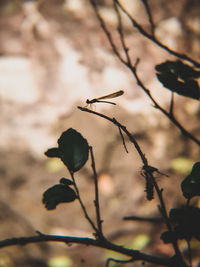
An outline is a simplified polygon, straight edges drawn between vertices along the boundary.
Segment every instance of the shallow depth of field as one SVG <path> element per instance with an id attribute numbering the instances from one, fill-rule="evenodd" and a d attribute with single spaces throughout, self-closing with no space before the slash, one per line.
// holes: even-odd
<path id="1" fill-rule="evenodd" d="M 133 134 L 143 150 L 150 164 L 166 175 L 157 175 L 160 187 L 164 188 L 164 196 L 168 209 L 181 205 L 184 201 L 180 188 L 180 183 L 187 174 L 194 162 L 199 160 L 200 155 L 198 146 L 180 134 L 179 130 L 162 114 L 154 108 L 151 102 L 140 88 L 131 74 L 113 54 L 109 43 L 100 27 L 89 1 L 85 0 L 57 0 L 40 1 L 39 7 L 34 1 L 4 0 L 0 2 L 0 223 L 0 239 L 34 235 L 36 230 L 49 234 L 92 237 L 92 230 L 83 215 L 78 202 L 59 205 L 54 211 L 47 211 L 41 201 L 43 192 L 58 182 L 61 177 L 68 177 L 68 170 L 56 159 L 49 159 L 43 154 L 47 149 L 56 145 L 57 140 L 63 131 L 72 127 L 81 133 L 93 147 L 99 182 L 100 204 L 104 231 L 109 240 L 126 247 L 138 249 L 149 254 L 169 256 L 173 254 L 171 246 L 164 244 L 160 239 L 160 233 L 165 229 L 163 224 L 145 223 L 122 220 L 126 216 L 159 217 L 157 198 L 147 202 L 145 194 L 145 181 L 141 174 L 141 162 L 133 146 L 125 139 L 129 154 L 125 150 L 117 128 L 99 117 L 79 111 L 76 106 L 86 106 L 86 100 L 109 94 L 122 89 L 125 91 L 124 95 L 112 100 L 118 105 L 98 103 L 91 108 L 116 118 L 120 122 Z M 42 243 L 20 247 L 16 246 L 0 249 L 0 267 L 33 266 L 63 267 L 88 266 L 100 267 L 105 265 L 106 258 L 115 256 L 111 252 L 95 248 L 78 245 L 68 246 L 56 243 Z M 162 42 L 178 52 L 187 54 L 198 61 L 200 56 L 199 42 L 200 36 L 200 5 L 198 1 L 168 1 L 156 0 L 151 7 L 156 25 L 156 32 Z M 125 18 L 125 30 L 128 46 L 133 53 L 135 61 L 139 57 L 138 72 L 143 82 L 164 107 L 169 107 L 171 93 L 157 81 L 155 73 L 155 65 L 174 58 L 140 35 Z M 175 95 L 175 115 L 187 129 L 199 139 L 200 129 L 199 123 L 200 111 L 199 101 Z M 76 174 L 76 178 L 82 198 L 91 216 L 94 216 L 94 189 L 90 159 L 82 170 Z M 149 27 L 143 6 L 139 0 L 126 0 L 126 7 L 145 28 Z M 114 40 L 119 41 L 114 29 L 117 23 L 110 1 L 101 0 L 101 11 L 104 19 L 113 30 Z M 193 259 L 200 256 L 197 248 Z M 126 266 L 141 266 L 141 263 L 135 263 Z M 181 244 L 184 251 L 186 243 Z M 198 241 L 195 247 L 199 248 Z"/>

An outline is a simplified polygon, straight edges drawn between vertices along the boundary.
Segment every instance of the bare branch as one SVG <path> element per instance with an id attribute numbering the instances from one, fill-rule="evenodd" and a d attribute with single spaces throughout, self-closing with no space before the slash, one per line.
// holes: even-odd
<path id="1" fill-rule="evenodd" d="M 129 50 L 127 46 L 126 46 L 124 34 L 122 23 L 121 16 L 116 3 L 114 0 L 114 8 L 117 15 L 118 21 L 118 25 L 117 29 L 120 37 L 120 42 L 121 40 L 122 47 L 126 57 L 126 61 L 128 65 L 132 65 L 130 56 L 129 55 Z"/>
<path id="2" fill-rule="evenodd" d="M 127 135 L 129 139 L 134 145 L 139 154 L 142 161 L 145 166 L 148 166 L 148 163 L 146 158 L 141 149 L 139 145 L 131 133 L 127 131 L 126 127 L 118 122 L 115 118 L 111 118 L 105 115 L 92 110 L 88 109 L 84 107 L 80 107 L 79 105 L 78 109 L 80 109 L 82 111 L 94 114 L 103 118 L 111 122 L 119 128 Z"/>
<path id="3" fill-rule="evenodd" d="M 126 62 L 122 57 L 115 44 L 110 33 L 105 24 L 104 21 L 101 16 L 98 10 L 97 5 L 95 1 L 96 0 L 90 0 L 90 2 L 94 9 L 96 15 L 99 21 L 101 26 L 107 37 L 109 41 L 113 51 L 123 64 L 127 63 Z"/>
<path id="4" fill-rule="evenodd" d="M 148 0 L 141 0 L 145 8 L 146 12 L 148 16 L 149 22 L 151 26 L 151 34 L 154 38 L 155 36 L 155 27 L 152 14 L 151 13 L 150 6 L 149 8 Z"/>
<path id="5" fill-rule="evenodd" d="M 200 67 L 200 63 L 192 59 L 186 55 L 185 54 L 181 54 L 171 49 L 167 46 L 160 42 L 156 37 L 151 34 L 150 34 L 144 30 L 140 24 L 129 14 L 118 0 L 114 0 L 118 5 L 123 12 L 125 13 L 132 23 L 135 28 L 144 36 L 153 42 L 166 51 L 172 55 L 176 56 L 176 57 L 187 61 L 193 64 L 194 66 L 199 67 Z"/>
<path id="6" fill-rule="evenodd" d="M 74 184 L 74 188 L 75 188 L 78 199 L 84 214 L 86 219 L 87 219 L 90 224 L 94 230 L 95 231 L 95 235 L 98 235 L 98 230 L 95 225 L 94 223 L 88 214 L 88 213 L 84 204 L 80 196 L 79 190 L 74 177 L 74 173 L 69 172 L 71 173 L 70 174 Z"/>
<path id="7" fill-rule="evenodd" d="M 146 254 L 142 253 L 137 250 L 128 249 L 118 245 L 109 242 L 108 240 L 104 239 L 95 239 L 83 237 L 60 236 L 56 235 L 51 235 L 41 234 L 37 236 L 22 237 L 14 238 L 7 239 L 0 241 L 0 248 L 17 245 L 21 245 L 22 246 L 33 243 L 46 242 L 58 242 L 63 243 L 67 245 L 76 244 L 80 244 L 89 246 L 93 246 L 110 250 L 120 253 L 127 256 L 131 256 L 133 260 L 131 261 L 146 261 L 154 264 L 167 266 L 170 259 L 163 259 L 159 257 L 153 256 Z"/>
<path id="8" fill-rule="evenodd" d="M 176 119 L 173 114 L 172 114 L 164 109 L 154 98 L 151 94 L 149 89 L 145 87 L 145 86 L 139 77 L 137 73 L 137 65 L 139 64 L 132 65 L 132 64 L 129 57 L 128 50 L 125 44 L 123 32 L 119 31 L 120 36 L 122 44 L 127 60 L 127 61 L 122 58 L 115 45 L 113 41 L 110 33 L 106 27 L 106 26 L 98 11 L 98 9 L 95 0 L 90 0 L 94 9 L 101 26 L 105 33 L 110 43 L 114 53 L 123 64 L 128 67 L 129 70 L 131 71 L 135 78 L 137 82 L 138 86 L 140 86 L 150 99 L 153 103 L 155 108 L 161 111 L 181 132 L 181 133 L 194 142 L 199 146 L 200 146 L 200 140 L 199 140 L 183 127 Z M 128 13 L 122 6 L 119 2 L 118 0 L 114 0 L 124 13 L 129 17 L 136 28 L 138 28 L 139 32 L 145 36 L 153 41 L 160 46 L 161 46 L 159 42 L 153 37 L 144 30 Z M 171 53 L 180 58 L 186 59 L 192 63 L 197 66 L 198 64 L 200 67 L 200 63 L 194 62 L 189 58 L 187 59 L 179 54 L 175 52 Z M 118 13 L 118 24 L 119 22 L 118 31 L 122 26 L 121 22 L 121 18 Z M 116 12 L 120 12 L 116 8 Z M 138 61 L 135 62 L 138 63 Z"/>
<path id="9" fill-rule="evenodd" d="M 155 223 L 162 223 L 164 222 L 163 218 L 154 217 L 156 218 L 145 217 L 131 216 L 126 216 L 122 218 L 124 219 L 122 220 L 129 220 L 142 222 Z"/>
<path id="10" fill-rule="evenodd" d="M 91 157 L 93 173 L 94 175 L 95 194 L 95 199 L 94 201 L 96 210 L 96 214 L 98 229 L 98 237 L 101 238 L 103 237 L 102 228 L 102 222 L 103 222 L 100 215 L 100 211 L 99 198 L 98 181 L 98 179 L 96 171 L 94 156 L 92 146 L 89 147 Z"/>
<path id="11" fill-rule="evenodd" d="M 128 153 L 128 149 L 127 149 L 126 145 L 123 134 L 120 127 L 118 127 L 120 135 L 121 136 L 123 145 L 126 152 L 127 153 Z"/>
<path id="12" fill-rule="evenodd" d="M 132 257 L 130 260 L 120 260 L 113 258 L 108 258 L 106 262 L 106 267 L 109 267 L 109 265 L 112 261 L 116 263 L 120 263 L 124 264 L 129 263 L 134 261 Z"/>
<path id="13" fill-rule="evenodd" d="M 174 92 L 171 92 L 171 97 L 170 106 L 169 113 L 171 117 L 174 117 L 173 113 L 174 103 Z"/>
<path id="14" fill-rule="evenodd" d="M 138 143 L 133 136 L 126 128 L 126 127 L 118 122 L 115 118 L 111 118 L 101 113 L 96 112 L 86 108 L 81 107 L 77 107 L 82 111 L 87 112 L 101 117 L 111 122 L 116 126 L 122 130 L 128 137 L 135 147 L 139 155 L 144 166 L 143 167 L 144 175 L 146 175 L 148 180 L 149 178 L 151 182 L 152 182 L 157 194 L 158 198 L 160 202 L 160 208 L 161 214 L 163 217 L 165 223 L 169 231 L 172 232 L 172 227 L 169 219 L 168 216 L 166 208 L 162 195 L 162 189 L 160 189 L 153 175 L 153 173 L 157 168 L 150 166 L 145 155 L 142 151 Z M 172 243 L 173 246 L 176 254 L 180 260 L 182 262 L 183 262 L 181 254 L 177 244 L 177 240 L 173 240 Z"/>

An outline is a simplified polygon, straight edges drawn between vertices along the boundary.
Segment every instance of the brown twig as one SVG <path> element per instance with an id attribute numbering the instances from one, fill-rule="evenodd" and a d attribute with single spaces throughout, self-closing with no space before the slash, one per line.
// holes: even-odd
<path id="1" fill-rule="evenodd" d="M 105 267 L 109 267 L 109 265 L 112 261 L 116 263 L 120 263 L 124 264 L 128 263 L 133 262 L 133 258 L 132 258 L 128 260 L 120 260 L 113 258 L 108 258 L 106 262 L 106 263 Z"/>
<path id="2" fill-rule="evenodd" d="M 96 211 L 96 215 L 98 230 L 98 238 L 102 238 L 103 237 L 102 226 L 102 222 L 103 222 L 100 215 L 100 211 L 99 198 L 98 181 L 98 179 L 96 171 L 94 156 L 92 146 L 90 146 L 89 149 L 91 157 L 92 164 L 91 164 L 93 171 L 94 177 L 95 193 L 95 200 L 94 200 Z"/>
<path id="3" fill-rule="evenodd" d="M 88 213 L 82 200 L 80 196 L 79 190 L 74 177 L 74 173 L 70 172 L 70 174 L 74 184 L 73 183 L 76 193 L 76 194 L 82 209 L 86 219 L 87 219 L 90 224 L 94 230 L 95 232 L 95 236 L 98 235 L 98 230 L 95 225 L 94 223 L 88 214 Z"/>
<path id="4" fill-rule="evenodd" d="M 155 223 L 162 223 L 164 222 L 163 218 L 159 218 L 157 217 L 153 218 L 147 217 L 131 216 L 127 216 L 123 217 L 123 220 L 129 220 L 142 222 Z"/>
<path id="5" fill-rule="evenodd" d="M 151 94 L 149 89 L 145 87 L 145 86 L 139 77 L 137 73 L 137 64 L 133 65 L 132 64 L 130 60 L 129 50 L 128 49 L 125 44 L 125 40 L 121 41 L 124 52 L 126 56 L 126 60 L 124 59 L 123 58 L 115 45 L 114 40 L 113 42 L 112 36 L 106 26 L 98 10 L 96 2 L 94 0 L 90 0 L 100 24 L 108 39 L 112 48 L 114 53 L 123 64 L 128 67 L 129 70 L 131 71 L 135 78 L 137 82 L 138 86 L 140 86 L 154 104 L 154 108 L 158 109 L 181 131 L 181 133 L 190 139 L 194 142 L 199 146 L 200 146 L 200 140 L 198 139 L 194 136 L 181 125 L 170 111 L 165 110 L 154 98 Z M 135 22 L 138 27 L 139 27 L 141 34 L 142 34 L 148 38 L 149 34 L 145 32 L 141 26 Z M 120 35 L 121 40 L 125 39 L 124 38 L 124 34 L 123 36 L 122 30 L 119 30 L 122 25 L 120 21 L 119 22 L 118 31 Z M 128 14 L 127 12 L 121 5 L 117 0 L 114 0 L 119 6 L 122 10 L 124 12 Z M 118 19 L 119 17 L 119 13 L 117 13 L 118 15 Z M 129 14 L 130 18 L 132 17 Z M 197 61 L 196 64 L 198 64 Z M 192 60 L 187 60 L 190 61 Z"/>
<path id="6" fill-rule="evenodd" d="M 0 242 L 0 248 L 17 245 L 25 246 L 23 245 L 42 242 L 58 242 L 63 243 L 67 245 L 76 244 L 80 244 L 89 246 L 93 246 L 110 250 L 120 253 L 127 256 L 131 256 L 133 260 L 131 261 L 145 261 L 149 262 L 153 264 L 168 266 L 169 259 L 165 259 L 158 257 L 142 253 L 140 251 L 126 248 L 123 247 L 112 243 L 105 239 L 95 239 L 83 237 L 60 236 L 57 235 L 48 235 L 40 233 L 38 236 L 21 237 L 2 240 Z"/>
<path id="7" fill-rule="evenodd" d="M 126 152 L 127 153 L 128 153 L 128 149 L 127 149 L 126 145 L 123 134 L 120 127 L 118 127 L 119 131 L 122 141 L 124 148 Z"/>
<path id="8" fill-rule="evenodd" d="M 174 101 L 174 92 L 171 92 L 171 96 L 170 107 L 169 112 L 170 116 L 174 117 L 173 116 L 175 115 L 173 115 Z"/>
<path id="9" fill-rule="evenodd" d="M 140 24 L 134 19 L 122 5 L 118 0 L 114 0 L 127 17 L 129 18 L 135 28 L 145 37 L 150 40 L 157 45 L 166 51 L 170 54 L 176 56 L 176 57 L 187 61 L 193 64 L 194 66 L 199 67 L 200 67 L 200 63 L 192 59 L 186 55 L 185 54 L 181 54 L 171 49 L 166 45 L 160 42 L 154 35 L 150 34 L 144 30 Z"/>
<path id="10" fill-rule="evenodd" d="M 97 7 L 97 5 L 95 1 L 96 0 L 90 0 L 91 5 L 92 5 L 96 15 L 99 21 L 102 28 L 108 39 L 113 51 L 121 62 L 124 64 L 126 64 L 126 60 L 124 59 L 123 58 L 118 50 L 112 37 L 104 22 L 104 21 L 101 16 Z"/>
<path id="11" fill-rule="evenodd" d="M 118 9 L 118 7 L 115 1 L 114 2 L 114 8 L 117 15 L 118 22 L 118 26 L 117 28 L 120 38 L 120 39 L 124 53 L 125 53 L 126 61 L 129 65 L 132 65 L 131 60 L 129 53 L 129 50 L 125 42 L 123 27 L 120 13 Z"/>
<path id="12" fill-rule="evenodd" d="M 141 0 L 145 8 L 146 12 L 148 16 L 149 21 L 151 28 L 151 35 L 155 37 L 155 25 L 153 20 L 153 16 L 152 16 L 150 8 L 148 2 L 148 0 Z"/>
<path id="13" fill-rule="evenodd" d="M 101 113 L 91 110 L 87 108 L 78 106 L 78 110 L 79 109 L 82 111 L 94 114 L 103 118 L 111 122 L 118 127 L 128 136 L 129 140 L 133 143 L 141 158 L 144 165 L 148 166 L 148 164 L 147 160 L 140 147 L 135 139 L 132 134 L 127 131 L 126 127 L 119 123 L 115 118 L 111 118 Z"/>
<path id="14" fill-rule="evenodd" d="M 160 189 L 153 175 L 153 173 L 157 168 L 150 166 L 145 155 L 142 151 L 138 143 L 133 136 L 126 128 L 126 127 L 118 122 L 115 118 L 111 118 L 101 113 L 82 107 L 79 106 L 78 109 L 85 112 L 91 113 L 98 116 L 103 118 L 111 122 L 116 126 L 122 130 L 128 137 L 135 147 L 140 157 L 143 164 L 143 169 L 145 174 L 145 171 L 147 176 L 148 174 L 148 179 L 150 179 L 156 191 L 160 204 L 160 208 L 161 214 L 167 227 L 168 231 L 172 232 L 172 227 L 169 219 L 168 216 L 165 204 L 163 198 L 162 193 L 163 189 Z M 176 239 L 171 242 L 173 246 L 176 254 L 182 263 L 184 263 L 182 256 L 178 247 Z"/>

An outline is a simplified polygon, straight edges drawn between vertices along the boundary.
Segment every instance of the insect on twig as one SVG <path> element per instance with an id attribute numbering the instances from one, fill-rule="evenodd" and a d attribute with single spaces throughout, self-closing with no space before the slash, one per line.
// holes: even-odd
<path id="1" fill-rule="evenodd" d="M 86 102 L 87 104 L 100 103 L 106 103 L 116 105 L 116 103 L 108 101 L 103 100 L 105 99 L 108 99 L 118 97 L 124 94 L 124 91 L 122 90 L 120 90 L 111 94 L 106 95 L 101 97 L 95 98 L 91 100 L 87 99 Z"/>

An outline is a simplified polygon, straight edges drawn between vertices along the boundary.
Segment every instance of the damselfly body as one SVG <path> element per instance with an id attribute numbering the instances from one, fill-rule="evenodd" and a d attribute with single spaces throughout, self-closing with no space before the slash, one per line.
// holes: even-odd
<path id="1" fill-rule="evenodd" d="M 103 100 L 106 99 L 115 98 L 120 96 L 124 94 L 124 91 L 122 90 L 120 90 L 111 94 L 106 95 L 101 97 L 95 98 L 91 100 L 87 99 L 86 102 L 87 104 L 100 103 L 107 103 L 111 104 L 116 105 L 116 103 L 108 101 Z"/>

